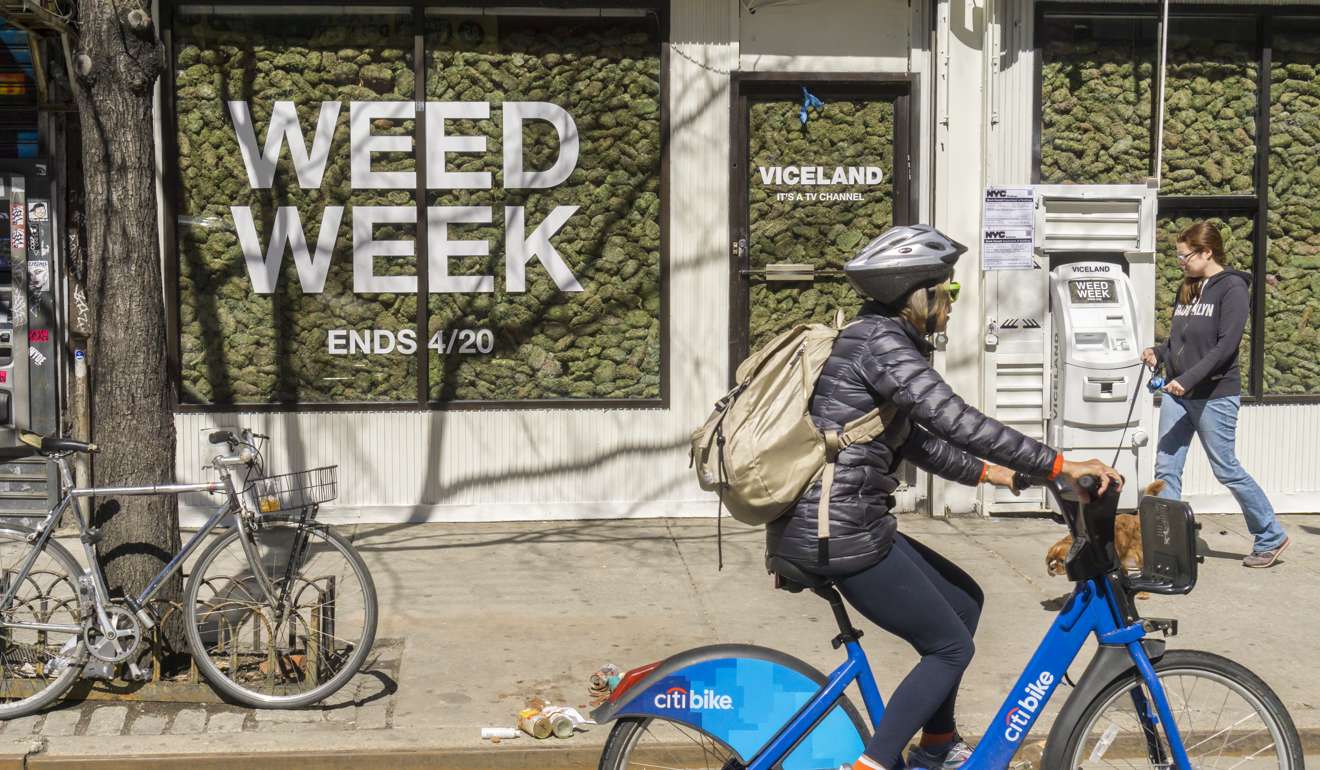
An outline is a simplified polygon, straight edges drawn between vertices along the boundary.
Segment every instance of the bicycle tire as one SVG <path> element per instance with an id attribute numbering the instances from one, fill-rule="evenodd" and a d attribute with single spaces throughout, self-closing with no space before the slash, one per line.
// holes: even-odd
<path id="1" fill-rule="evenodd" d="M 86 660 L 86 646 L 83 636 L 78 634 L 76 646 L 69 655 L 63 656 L 68 660 L 62 672 L 43 687 L 28 697 L 0 702 L 0 720 L 12 719 L 32 714 L 47 708 L 65 693 L 79 678 Z M 66 574 L 77 606 L 76 615 L 68 620 L 78 622 L 87 614 L 88 606 L 86 598 L 77 588 L 77 578 L 84 572 L 71 554 L 57 541 L 49 539 L 42 550 L 52 558 Z M 28 539 L 34 532 L 29 529 L 8 526 L 0 528 L 0 549 L 5 540 L 17 541 L 20 550 L 25 556 L 31 549 Z M 5 696 L 8 666 L 0 663 L 0 699 Z"/>
<path id="2" fill-rule="evenodd" d="M 639 740 L 646 734 L 652 723 L 679 724 L 658 718 L 646 718 L 628 717 L 617 720 L 605 743 L 598 770 L 627 770 L 631 766 L 628 761 Z M 682 729 L 689 731 L 693 734 L 692 739 L 703 755 L 710 753 L 710 761 L 694 764 L 670 758 L 662 765 L 668 768 L 699 768 L 703 770 L 739 770 L 744 767 L 736 758 L 736 753 L 720 740 L 697 728 L 681 725 Z M 678 746 L 675 750 L 675 755 L 688 756 L 693 750 L 688 747 Z M 709 751 L 700 743 L 698 737 L 709 741 Z M 655 768 L 657 764 L 648 762 L 637 766 Z"/>
<path id="3" fill-rule="evenodd" d="M 339 690 L 362 668 L 374 642 L 378 617 L 377 599 L 373 580 L 367 567 L 349 541 L 328 525 L 282 521 L 264 522 L 255 535 L 280 529 L 315 533 L 335 548 L 348 562 L 362 590 L 362 632 L 343 667 L 329 679 L 309 690 L 290 695 L 273 695 L 246 688 L 226 674 L 211 656 L 200 632 L 205 623 L 199 621 L 200 595 L 203 587 L 212 579 L 206 574 L 213 561 L 246 533 L 236 527 L 210 544 L 200 557 L 190 576 L 185 598 L 188 641 L 199 670 L 220 693 L 235 701 L 254 708 L 283 709 L 303 707 L 323 700 Z"/>
<path id="4" fill-rule="evenodd" d="M 631 767 L 649 770 L 662 767 L 672 770 L 741 770 L 745 767 L 734 750 L 718 738 L 698 728 L 659 717 L 622 717 L 617 720 L 604 745 L 598 770 L 627 770 Z M 681 734 L 690 734 L 687 739 L 695 744 L 699 751 L 679 743 L 674 743 L 673 755 L 666 754 L 666 762 L 641 762 L 635 765 L 628 762 L 632 752 L 652 724 L 665 724 Z M 870 734 L 856 708 L 847 696 L 843 695 L 836 702 L 834 708 L 839 708 L 853 724 L 865 743 Z M 705 760 L 699 764 L 687 759 L 698 754 Z M 710 741 L 709 749 L 702 745 L 696 736 Z M 793 756 L 794 747 L 784 754 L 786 759 Z M 782 770 L 782 761 L 774 766 L 778 770 Z M 662 742 L 661 748 L 670 744 Z"/>
<path id="5" fill-rule="evenodd" d="M 1304 755 L 1299 737 L 1289 714 L 1275 693 L 1255 674 L 1240 664 L 1218 655 L 1201 651 L 1172 650 L 1153 665 L 1162 683 L 1175 677 L 1192 677 L 1216 682 L 1241 697 L 1260 716 L 1274 743 L 1280 744 L 1277 763 L 1259 763 L 1251 767 L 1270 766 L 1283 770 L 1304 770 Z M 1054 756 L 1047 746 L 1045 758 L 1058 756 L 1060 768 L 1135 767 L 1154 767 L 1149 758 L 1127 758 L 1125 765 L 1106 759 L 1102 750 L 1100 760 L 1094 757 L 1097 746 L 1092 746 L 1090 758 L 1081 760 L 1087 753 L 1088 737 L 1108 708 L 1141 684 L 1139 674 L 1134 670 L 1119 676 L 1088 705 L 1067 739 L 1060 754 Z M 1181 713 L 1172 693 L 1169 697 L 1181 734 L 1193 735 L 1194 716 L 1189 705 Z M 1188 753 L 1196 767 L 1212 770 L 1219 764 L 1207 764 L 1191 744 Z M 1213 737 L 1220 733 L 1218 718 L 1211 728 Z M 1167 739 L 1161 730 L 1159 743 L 1167 748 Z M 1105 746 L 1106 752 L 1117 737 L 1111 735 Z M 1207 745 L 1205 753 L 1221 743 Z M 1234 751 L 1245 751 L 1246 747 L 1234 747 Z M 1136 754 L 1142 753 L 1139 745 Z"/>

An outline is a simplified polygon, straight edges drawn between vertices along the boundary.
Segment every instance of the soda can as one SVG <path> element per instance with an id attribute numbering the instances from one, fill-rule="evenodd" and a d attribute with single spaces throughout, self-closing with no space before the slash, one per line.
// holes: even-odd
<path id="1" fill-rule="evenodd" d="M 519 712 L 518 727 L 526 733 L 537 739 L 544 739 L 549 737 L 553 731 L 550 721 L 540 710 L 527 709 Z"/>
<path id="2" fill-rule="evenodd" d="M 570 717 L 562 713 L 554 713 L 549 717 L 549 721 L 553 734 L 558 738 L 567 738 L 572 736 L 575 731 L 575 723 Z"/>

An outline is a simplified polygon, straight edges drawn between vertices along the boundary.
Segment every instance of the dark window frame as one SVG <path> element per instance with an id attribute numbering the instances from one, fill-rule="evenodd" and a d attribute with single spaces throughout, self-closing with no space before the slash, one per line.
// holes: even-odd
<path id="1" fill-rule="evenodd" d="M 160 26 L 167 64 L 163 73 L 161 115 L 164 204 L 162 208 L 164 244 L 163 268 L 166 308 L 167 364 L 174 384 L 176 413 L 450 411 L 552 409 L 666 410 L 671 406 L 670 299 L 670 104 L 670 0 L 428 0 L 424 2 L 366 0 L 285 0 L 284 6 L 361 6 L 375 2 L 383 7 L 410 8 L 416 89 L 424 89 L 426 62 L 426 10 L 433 9 L 499 8 L 516 17 L 519 10 L 529 11 L 528 16 L 543 8 L 581 12 L 588 19 L 592 10 L 645 12 L 654 15 L 659 48 L 660 158 L 659 184 L 660 326 L 659 397 L 646 399 L 579 399 L 563 397 L 519 400 L 463 400 L 441 401 L 430 399 L 428 346 L 418 344 L 416 399 L 401 401 L 345 400 L 324 402 L 280 401 L 251 403 L 235 402 L 197 404 L 182 402 L 181 342 L 177 200 L 179 186 L 175 83 L 174 17 L 178 8 L 193 5 L 223 6 L 244 5 L 252 0 L 208 0 L 204 3 L 186 0 L 161 0 Z M 426 340 L 429 320 L 428 259 L 419 258 L 416 327 L 420 340 Z M 419 215 L 415 240 L 415 254 L 426 255 L 426 218 Z M 417 163 L 417 204 L 420 211 L 425 211 L 425 163 Z M 414 136 L 416 158 L 425 157 L 424 123 L 416 120 Z M 425 99 L 413 97 L 424 105 Z"/>
<path id="2" fill-rule="evenodd" d="M 1161 195 L 1158 199 L 1159 214 L 1183 211 L 1211 212 L 1224 216 L 1248 216 L 1253 222 L 1252 264 L 1251 365 L 1249 381 L 1244 384 L 1243 402 L 1269 404 L 1320 404 L 1320 394 L 1269 394 L 1264 392 L 1264 368 L 1268 231 L 1268 201 L 1270 134 L 1270 76 L 1274 20 L 1279 17 L 1320 16 L 1320 6 L 1277 6 L 1267 7 L 1191 4 L 1170 6 L 1169 11 L 1171 27 L 1176 19 L 1221 18 L 1255 22 L 1257 65 L 1256 153 L 1253 170 L 1253 192 L 1249 194 L 1199 195 Z M 1044 21 L 1048 17 L 1071 16 L 1090 18 L 1151 18 L 1159 25 L 1159 5 L 1151 3 L 1125 3 L 1103 4 L 1076 2 L 1045 2 L 1036 4 L 1034 23 L 1033 154 L 1031 174 L 1034 185 L 1041 183 L 1041 131 L 1043 116 L 1043 63 L 1042 50 Z M 1157 94 L 1162 72 L 1156 71 L 1151 94 Z M 1152 153 L 1149 171 L 1154 176 L 1154 157 Z"/>
<path id="3" fill-rule="evenodd" d="M 730 96 L 730 183 L 729 320 L 728 381 L 732 386 L 738 364 L 749 355 L 750 331 L 750 232 L 747 169 L 749 162 L 750 107 L 753 100 L 785 97 L 796 98 L 800 86 L 807 84 L 822 99 L 857 99 L 892 100 L 894 104 L 894 155 L 893 224 L 911 224 L 918 208 L 918 189 L 915 166 L 919 156 L 919 132 L 913 124 L 912 100 L 917 92 L 918 78 L 916 74 L 864 73 L 826 73 L 771 71 L 767 72 L 736 72 L 731 75 Z"/>

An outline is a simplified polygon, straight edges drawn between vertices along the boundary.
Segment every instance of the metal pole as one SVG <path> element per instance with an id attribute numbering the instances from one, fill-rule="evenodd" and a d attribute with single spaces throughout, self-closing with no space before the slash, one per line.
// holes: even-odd
<path id="1" fill-rule="evenodd" d="M 1169 0 L 1162 0 L 1162 19 L 1160 27 L 1160 43 L 1159 78 L 1157 108 L 1158 112 L 1155 139 L 1155 176 L 1158 190 L 1161 183 L 1162 175 L 1162 144 L 1164 124 L 1165 102 L 1165 87 L 1167 64 L 1167 51 L 1169 16 Z"/>

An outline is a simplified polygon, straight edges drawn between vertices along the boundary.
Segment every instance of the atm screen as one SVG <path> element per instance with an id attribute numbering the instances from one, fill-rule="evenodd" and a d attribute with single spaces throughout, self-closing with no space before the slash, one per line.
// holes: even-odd
<path id="1" fill-rule="evenodd" d="M 1116 303 L 1115 281 L 1104 279 L 1075 279 L 1069 281 L 1071 302 L 1075 304 L 1091 304 Z"/>

